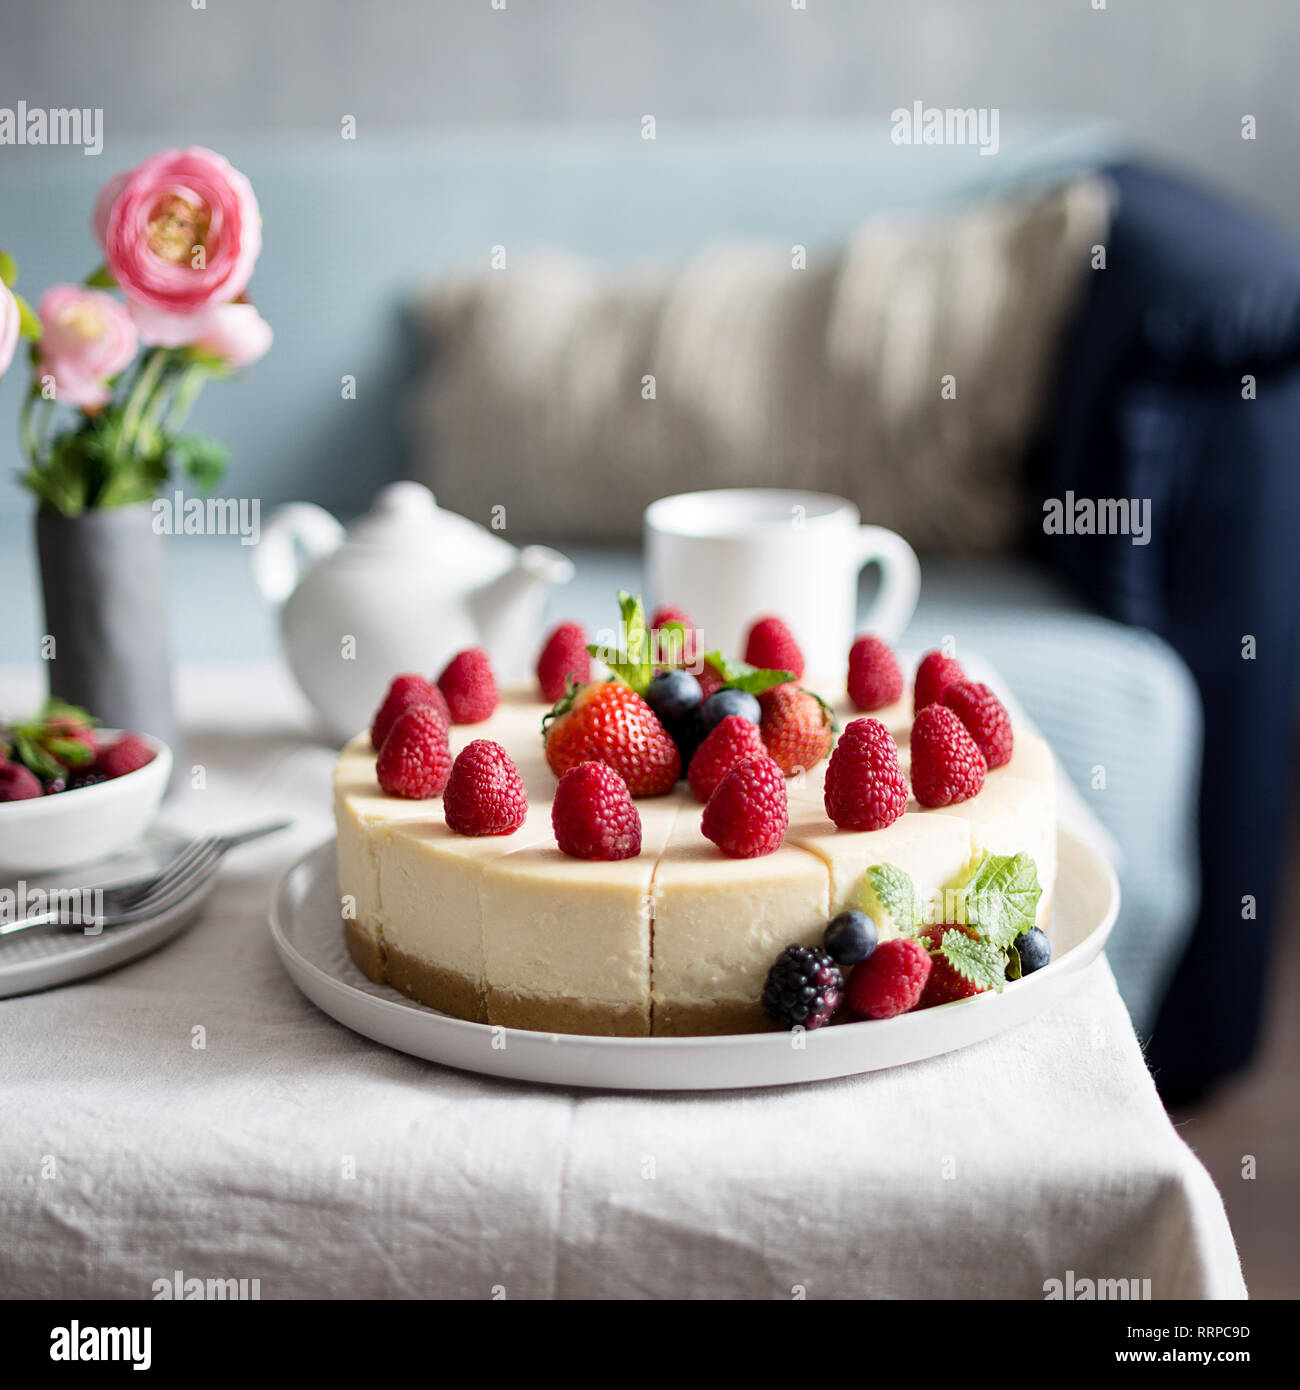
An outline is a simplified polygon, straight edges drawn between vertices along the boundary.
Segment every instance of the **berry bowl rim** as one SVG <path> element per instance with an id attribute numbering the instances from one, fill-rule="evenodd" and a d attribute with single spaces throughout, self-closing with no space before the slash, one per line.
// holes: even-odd
<path id="1" fill-rule="evenodd" d="M 157 737 L 135 731 L 97 728 L 96 735 L 113 736 L 134 732 L 154 753 L 153 759 L 143 767 L 104 782 L 31 798 L 0 803 L 0 880 L 20 874 L 50 873 L 93 861 L 126 848 L 139 839 L 157 815 L 171 776 L 174 756 L 169 745 Z M 73 849 L 52 858 L 29 854 L 21 843 L 13 844 L 7 837 L 40 829 L 41 835 L 61 834 L 59 822 L 84 821 L 79 833 L 84 837 L 92 820 L 97 823 L 88 853 Z M 117 811 L 113 832 L 105 834 L 101 812 Z M 77 827 L 63 826 L 62 830 L 77 833 Z"/>

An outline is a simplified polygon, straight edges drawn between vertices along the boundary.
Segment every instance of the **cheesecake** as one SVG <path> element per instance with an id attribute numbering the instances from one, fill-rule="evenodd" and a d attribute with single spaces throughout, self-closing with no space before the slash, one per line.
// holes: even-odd
<path id="1" fill-rule="evenodd" d="M 1028 727 L 1016 726 L 1011 761 L 989 771 L 978 794 L 958 804 L 931 811 L 910 800 L 901 816 L 881 830 L 858 832 L 840 829 L 828 818 L 823 801 L 826 761 L 787 779 L 789 826 L 777 851 L 754 859 L 729 859 L 701 832 L 701 806 L 683 780 L 669 794 L 637 800 L 643 830 L 639 855 L 609 863 L 569 858 L 558 847 L 549 814 L 557 780 L 543 753 L 542 722 L 550 708 L 532 688 L 506 690 L 490 719 L 448 731 L 453 756 L 474 739 L 492 739 L 510 752 L 530 803 L 522 824 L 508 836 L 455 835 L 444 820 L 441 799 L 404 800 L 381 791 L 368 732 L 342 749 L 333 776 L 343 934 L 352 960 L 366 976 L 440 1012 L 470 1021 L 554 1033 L 655 1036 L 743 1033 L 769 1027 L 760 1000 L 772 960 L 788 945 L 819 945 L 831 917 L 861 903 L 863 879 L 874 865 L 893 865 L 910 876 L 931 921 L 944 921 L 945 893 L 982 853 L 1029 855 L 1036 863 L 1041 891 L 1036 920 L 1046 926 L 1056 870 L 1054 760 L 1046 744 Z M 907 773 L 912 696 L 875 713 L 898 742 L 901 768 Z M 820 686 L 842 726 L 857 716 L 843 692 Z"/>

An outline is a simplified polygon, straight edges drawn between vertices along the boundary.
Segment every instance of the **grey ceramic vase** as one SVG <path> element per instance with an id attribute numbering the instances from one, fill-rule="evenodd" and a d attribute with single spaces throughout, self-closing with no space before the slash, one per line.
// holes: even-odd
<path id="1" fill-rule="evenodd" d="M 153 530 L 151 504 L 88 511 L 72 519 L 43 508 L 36 515 L 36 531 L 43 592 L 46 639 L 53 639 L 47 675 L 51 694 L 87 709 L 107 727 L 149 733 L 176 748 L 166 607 L 164 538 Z"/>

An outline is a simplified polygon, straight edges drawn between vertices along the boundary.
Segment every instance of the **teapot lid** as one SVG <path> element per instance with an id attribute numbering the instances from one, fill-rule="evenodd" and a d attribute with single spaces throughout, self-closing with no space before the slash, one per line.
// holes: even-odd
<path id="1" fill-rule="evenodd" d="M 372 510 L 352 523 L 347 532 L 347 540 L 352 543 L 390 547 L 427 544 L 434 536 L 443 519 L 433 493 L 424 485 L 411 481 L 400 481 L 384 487 L 376 496 Z"/>
<path id="2" fill-rule="evenodd" d="M 438 508 L 434 495 L 426 486 L 410 480 L 389 484 L 378 493 L 372 510 L 352 523 L 347 532 L 348 547 L 433 558 L 467 584 L 488 580 L 511 566 L 517 558 L 514 545 L 467 517 Z"/>

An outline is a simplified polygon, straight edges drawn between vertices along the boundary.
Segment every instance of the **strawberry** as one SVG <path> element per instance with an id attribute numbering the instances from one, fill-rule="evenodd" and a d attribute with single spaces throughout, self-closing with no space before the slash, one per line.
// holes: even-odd
<path id="1" fill-rule="evenodd" d="M 788 777 L 815 766 L 829 753 L 833 737 L 833 722 L 830 710 L 817 696 L 792 684 L 784 684 L 760 693 L 758 697 L 762 713 L 760 729 L 768 753 Z"/>
<path id="2" fill-rule="evenodd" d="M 871 718 L 852 720 L 844 730 L 831 757 L 825 778 L 824 803 L 827 815 L 841 830 L 870 831 L 885 828 L 903 814 L 908 798 L 908 787 L 898 763 L 897 746 L 887 727 L 881 721 Z"/>
<path id="3" fill-rule="evenodd" d="M 437 685 L 445 698 L 452 722 L 459 725 L 479 723 L 489 718 L 495 710 L 499 701 L 498 689 L 488 656 L 481 648 L 471 648 L 455 654 L 438 677 Z"/>
<path id="4" fill-rule="evenodd" d="M 422 800 L 438 796 L 446 786 L 452 765 L 446 725 L 433 705 L 416 704 L 399 714 L 384 740 L 376 761 L 376 778 L 385 794 L 407 799 Z"/>
<path id="5" fill-rule="evenodd" d="M 943 955 L 931 955 L 931 972 L 917 1007 L 926 1008 L 971 997 L 986 990 L 986 986 L 981 986 L 959 973 Z M 973 938 L 977 935 L 970 927 L 954 923 L 944 923 L 926 927 L 921 935 L 932 948 L 939 948 L 948 932 L 959 932 Z"/>
<path id="6" fill-rule="evenodd" d="M 1013 730 L 1008 712 L 989 687 L 980 683 L 963 681 L 949 686 L 944 692 L 941 703 L 955 712 L 972 736 L 984 757 L 987 767 L 993 769 L 1004 765 L 1010 761 L 1013 749 Z"/>
<path id="7" fill-rule="evenodd" d="M 446 701 L 438 687 L 420 674 L 406 673 L 394 677 L 372 721 L 371 732 L 372 747 L 378 752 L 399 715 L 412 706 L 419 704 L 431 706 L 448 726 L 451 721 Z"/>
<path id="8" fill-rule="evenodd" d="M 635 857 L 640 853 L 642 837 L 640 816 L 623 779 L 613 768 L 598 762 L 586 762 L 573 767 L 560 778 L 552 805 L 552 824 L 559 850 L 572 857 L 589 860 L 612 861 Z"/>
<path id="9" fill-rule="evenodd" d="M 546 640 L 538 659 L 536 672 L 542 695 L 546 701 L 553 703 L 563 698 L 571 683 L 583 684 L 590 680 L 591 659 L 587 649 L 587 636 L 583 626 L 575 621 L 566 621 L 554 628 Z"/>
<path id="10" fill-rule="evenodd" d="M 688 781 L 695 796 L 700 802 L 707 802 L 723 778 L 740 762 L 748 758 L 767 756 L 758 725 L 740 715 L 729 715 L 722 719 L 709 733 L 692 756 L 688 771 Z"/>
<path id="11" fill-rule="evenodd" d="M 909 1011 L 919 1003 L 932 971 L 932 959 L 922 942 L 910 937 L 898 937 L 880 943 L 868 958 L 854 967 L 848 982 L 846 997 L 852 1011 L 864 1019 L 887 1019 Z"/>
<path id="12" fill-rule="evenodd" d="M 467 836 L 503 835 L 513 833 L 524 821 L 528 807 L 525 789 L 516 767 L 505 749 L 491 740 L 477 739 L 468 744 L 455 758 L 443 795 L 444 812 L 447 825 L 455 833 Z"/>
<path id="13" fill-rule="evenodd" d="M 936 808 L 963 802 L 978 794 L 983 785 L 986 771 L 984 758 L 971 735 L 954 712 L 943 704 L 929 704 L 916 715 L 911 732 L 911 773 L 913 793 L 923 807 Z"/>
<path id="14" fill-rule="evenodd" d="M 111 779 L 139 770 L 154 760 L 155 753 L 138 735 L 127 733 L 108 746 L 100 749 L 94 766 L 96 771 Z"/>
<path id="15" fill-rule="evenodd" d="M 762 756 L 743 760 L 724 777 L 705 806 L 701 820 L 701 832 L 729 857 L 750 858 L 771 854 L 781 847 L 788 824 L 788 802 L 782 771 L 769 757 Z"/>
<path id="16" fill-rule="evenodd" d="M 617 679 L 581 685 L 556 704 L 543 724 L 546 760 L 557 778 L 581 762 L 599 761 L 619 772 L 634 797 L 660 795 L 672 791 L 681 773 L 681 757 L 671 736 L 641 696 Z"/>
<path id="17" fill-rule="evenodd" d="M 790 671 L 797 682 L 804 673 L 804 657 L 789 627 L 779 617 L 767 616 L 756 621 L 750 629 L 745 648 L 744 661 L 754 667 Z"/>
<path id="18" fill-rule="evenodd" d="M 927 653 L 920 662 L 914 679 L 914 714 L 926 706 L 941 699 L 948 685 L 965 680 L 965 674 L 956 659 L 945 655 L 942 651 L 936 649 Z"/>
<path id="19" fill-rule="evenodd" d="M 864 634 L 856 639 L 850 650 L 847 687 L 850 700 L 856 710 L 866 712 L 882 709 L 900 700 L 904 689 L 904 678 L 896 657 L 891 648 L 878 637 Z"/>

